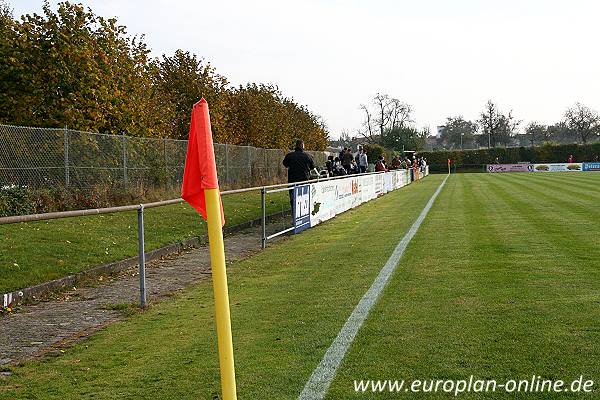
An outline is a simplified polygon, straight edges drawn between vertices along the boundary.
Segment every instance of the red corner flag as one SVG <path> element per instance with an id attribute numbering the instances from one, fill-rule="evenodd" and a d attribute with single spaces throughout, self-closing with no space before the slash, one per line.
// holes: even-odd
<path id="1" fill-rule="evenodd" d="M 207 218 L 205 196 L 204 195 L 204 189 L 218 189 L 218 182 L 212 136 L 208 105 L 205 99 L 203 98 L 193 106 L 185 165 L 181 197 L 199 212 L 206 221 Z M 222 225 L 226 224 L 225 221 L 221 202 L 221 209 Z"/>

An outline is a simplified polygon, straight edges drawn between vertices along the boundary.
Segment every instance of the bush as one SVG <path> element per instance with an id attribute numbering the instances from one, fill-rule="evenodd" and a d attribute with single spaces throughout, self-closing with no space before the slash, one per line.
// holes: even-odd
<path id="1" fill-rule="evenodd" d="M 86 189 L 59 187 L 48 189 L 32 189 L 22 186 L 7 186 L 0 188 L 0 217 L 40 213 L 109 207 L 176 198 L 180 195 L 179 188 L 168 190 L 145 187 L 141 185 L 127 188 L 116 188 L 109 185 L 97 185 Z"/>
<path id="2" fill-rule="evenodd" d="M 35 199 L 27 189 L 26 187 L 18 186 L 7 186 L 0 188 L 0 216 L 5 216 L 27 214 L 35 213 L 36 208 L 35 205 Z"/>
<path id="3" fill-rule="evenodd" d="M 385 157 L 386 163 L 391 163 L 392 158 L 397 154 L 385 148 L 378 144 L 365 144 L 363 147 L 367 154 L 368 159 L 369 163 L 374 164 L 377 162 L 378 158 L 382 155 Z"/>

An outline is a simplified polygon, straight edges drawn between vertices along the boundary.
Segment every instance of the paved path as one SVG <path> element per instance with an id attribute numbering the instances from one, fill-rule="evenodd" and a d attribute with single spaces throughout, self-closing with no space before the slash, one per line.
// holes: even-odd
<path id="1" fill-rule="evenodd" d="M 61 294 L 57 299 L 28 306 L 21 307 L 19 311 L 0 319 L 0 365 L 16 363 L 30 357 L 58 351 L 60 347 L 87 335 L 121 318 L 124 314 L 114 307 L 119 304 L 134 303 L 139 302 L 139 279 L 137 267 L 124 272 L 118 276 L 98 278 L 98 285 L 87 287 L 78 287 Z M 146 273 L 147 296 L 149 304 L 158 301 L 161 297 L 189 286 L 201 280 L 210 278 L 210 261 L 208 247 L 202 247 L 167 257 L 147 264 Z M 238 260 L 260 250 L 260 230 L 252 229 L 225 238 L 226 253 L 228 261 Z"/>

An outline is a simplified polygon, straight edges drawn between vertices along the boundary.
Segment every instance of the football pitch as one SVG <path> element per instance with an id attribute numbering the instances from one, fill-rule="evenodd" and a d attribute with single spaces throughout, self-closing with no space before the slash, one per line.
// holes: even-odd
<path id="1" fill-rule="evenodd" d="M 493 380 L 499 383 L 533 379 L 571 382 L 580 378 L 595 381 L 585 397 L 598 398 L 600 391 L 600 173 L 519 173 L 511 174 L 451 174 L 399 262 L 395 270 L 346 353 L 324 398 L 331 399 L 405 398 L 452 398 L 456 392 L 392 391 L 357 390 L 357 382 L 382 381 L 426 381 Z M 296 399 L 355 308 L 446 176 L 433 175 L 343 214 L 310 230 L 273 244 L 255 256 L 228 266 L 238 399 Z M 219 399 L 220 386 L 211 281 L 205 281 L 143 312 L 137 312 L 52 357 L 47 357 L 8 368 L 12 375 L 0 379 L 0 398 L 71 399 Z M 533 394 L 498 391 L 459 393 L 464 398 L 531 398 Z M 543 398 L 572 398 L 577 396 L 569 392 L 544 392 Z"/>

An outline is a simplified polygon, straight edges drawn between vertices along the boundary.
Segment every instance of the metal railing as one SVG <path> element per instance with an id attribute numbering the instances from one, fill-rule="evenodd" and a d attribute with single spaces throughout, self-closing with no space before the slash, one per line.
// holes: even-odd
<path id="1" fill-rule="evenodd" d="M 180 203 L 185 201 L 182 198 L 173 199 L 143 204 L 130 205 L 113 207 L 46 213 L 4 217 L 0 217 L 0 225 L 77 217 L 115 213 L 137 211 L 138 235 L 138 256 L 140 283 L 140 307 L 145 308 L 147 304 L 145 264 L 144 217 L 144 210 L 151 208 L 161 207 Z M 266 220 L 267 218 L 265 197 L 267 193 L 271 193 L 293 189 L 295 186 L 312 183 L 365 175 L 374 175 L 383 173 L 385 172 L 369 172 L 371 173 L 358 174 L 324 178 L 318 178 L 301 182 L 277 184 L 239 189 L 228 190 L 220 192 L 222 196 L 253 191 L 261 191 L 261 216 L 262 234 L 261 242 L 262 248 L 266 247 L 267 240 L 273 238 L 289 231 L 282 232 L 269 236 L 266 235 Z"/>

